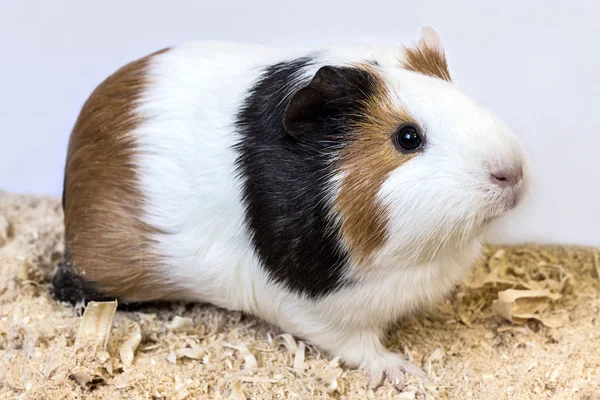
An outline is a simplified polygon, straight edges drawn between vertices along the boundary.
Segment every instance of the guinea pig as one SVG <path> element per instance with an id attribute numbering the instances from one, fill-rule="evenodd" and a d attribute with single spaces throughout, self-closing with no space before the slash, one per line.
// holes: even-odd
<path id="1" fill-rule="evenodd" d="M 347 45 L 301 52 L 230 42 L 207 41 L 189 42 L 148 55 L 119 69 L 95 89 L 83 106 L 70 136 L 64 179 L 65 256 L 52 283 L 56 298 L 71 302 L 117 299 L 122 303 L 160 301 L 196 301 L 253 314 L 309 342 L 351 368 L 366 369 L 375 384 L 387 377 L 400 388 L 408 373 L 425 376 L 421 369 L 383 347 L 382 340 L 389 325 L 438 301 L 451 292 L 481 254 L 483 236 L 489 227 L 523 202 L 529 177 L 527 155 L 520 140 L 501 119 L 453 85 L 440 39 L 432 28 L 424 27 L 420 39 L 409 46 Z"/>

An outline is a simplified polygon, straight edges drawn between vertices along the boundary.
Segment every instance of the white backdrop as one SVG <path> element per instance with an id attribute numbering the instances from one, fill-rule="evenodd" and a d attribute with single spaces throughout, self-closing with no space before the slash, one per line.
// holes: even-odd
<path id="1" fill-rule="evenodd" d="M 600 4 L 592 0 L 415 1 L 401 0 L 308 0 L 288 2 L 280 0 L 259 1 L 109 0 L 95 1 L 1 0 L 0 10 L 0 188 L 8 191 L 60 195 L 64 160 L 69 132 L 83 102 L 97 84 L 121 65 L 147 53 L 189 39 L 226 39 L 284 46 L 292 46 L 353 39 L 407 42 L 417 39 L 422 25 L 429 24 L 437 29 L 446 48 L 454 81 L 470 94 L 499 114 L 525 141 L 533 160 L 534 190 L 527 207 L 507 221 L 492 238 L 506 242 L 534 241 L 600 245 L 600 119 L 598 115 L 600 103 L 600 26 L 596 22 Z"/>

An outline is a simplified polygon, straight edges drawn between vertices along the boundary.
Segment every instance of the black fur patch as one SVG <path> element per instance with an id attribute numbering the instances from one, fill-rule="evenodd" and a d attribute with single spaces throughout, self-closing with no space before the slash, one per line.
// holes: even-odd
<path id="1" fill-rule="evenodd" d="M 99 290 L 94 283 L 75 273 L 69 258 L 67 251 L 63 260 L 58 265 L 58 269 L 52 281 L 51 293 L 56 300 L 69 303 L 72 305 L 81 304 L 86 305 L 91 301 L 99 301 L 97 302 L 119 300 L 117 309 L 127 311 L 145 310 L 151 308 L 168 308 L 173 306 L 174 302 L 164 301 L 138 302 L 123 302 L 116 298 L 106 295 Z"/>
<path id="2" fill-rule="evenodd" d="M 90 301 L 112 301 L 116 299 L 106 296 L 100 292 L 93 283 L 78 275 L 74 272 L 67 252 L 63 260 L 58 265 L 58 269 L 52 281 L 52 294 L 57 300 L 73 304 L 80 303 L 86 304 Z"/>
<path id="3" fill-rule="evenodd" d="M 289 99 L 293 97 L 298 89 L 297 83 L 303 71 L 313 63 L 309 57 L 269 66 L 252 89 L 238 116 L 237 125 L 242 138 L 237 147 L 239 154 L 237 162 L 241 174 L 245 181 L 244 194 L 247 221 L 255 248 L 271 278 L 293 291 L 315 298 L 328 294 L 345 285 L 351 284 L 344 276 L 349 257 L 341 245 L 338 224 L 333 221 L 330 203 L 331 199 L 329 178 L 333 175 L 332 154 L 336 154 L 348 141 L 347 128 L 351 115 L 360 114 L 363 100 L 373 93 L 373 77 L 359 68 L 335 67 L 348 81 L 337 103 L 328 100 L 321 103 L 314 101 L 314 92 L 299 114 L 303 119 L 301 128 L 317 124 L 321 134 L 316 138 L 288 134 L 284 126 L 284 117 Z M 308 85 L 311 79 L 307 79 L 299 87 Z M 324 74 L 332 73 L 329 67 Z"/>

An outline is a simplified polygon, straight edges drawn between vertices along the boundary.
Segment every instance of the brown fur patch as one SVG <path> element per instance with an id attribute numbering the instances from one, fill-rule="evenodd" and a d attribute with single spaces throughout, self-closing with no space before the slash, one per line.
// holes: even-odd
<path id="1" fill-rule="evenodd" d="M 76 272 L 86 279 L 96 283 L 104 294 L 140 301 L 167 297 L 158 268 L 161 263 L 160 255 L 153 250 L 152 235 L 160 232 L 142 220 L 143 195 L 138 188 L 138 179 L 133 158 L 136 152 L 136 143 L 130 133 L 143 121 L 136 111 L 136 104 L 148 83 L 146 73 L 150 59 L 166 49 L 125 65 L 96 88 L 85 103 L 76 122 L 70 138 L 65 175 L 65 227 L 66 245 Z"/>
<path id="2" fill-rule="evenodd" d="M 391 172 L 416 155 L 416 153 L 403 154 L 398 151 L 392 141 L 392 136 L 399 126 L 412 120 L 407 114 L 390 103 L 385 85 L 376 73 L 370 67 L 360 66 L 376 77 L 378 89 L 365 105 L 365 118 L 355 124 L 353 136 L 349 144 L 344 150 L 338 167 L 344 174 L 339 193 L 335 201 L 334 208 L 342 216 L 342 236 L 349 247 L 352 259 L 359 264 L 365 262 L 372 253 L 383 245 L 386 239 L 386 230 L 387 218 L 385 211 L 376 198 L 379 188 Z"/>
<path id="3" fill-rule="evenodd" d="M 449 81 L 451 80 L 445 55 L 442 49 L 421 42 L 413 48 L 406 48 L 402 62 L 402 66 L 407 69 L 415 72 Z"/>

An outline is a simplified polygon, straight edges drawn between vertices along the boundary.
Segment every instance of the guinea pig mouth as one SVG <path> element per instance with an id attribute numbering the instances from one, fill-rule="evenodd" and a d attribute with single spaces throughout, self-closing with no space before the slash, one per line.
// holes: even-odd
<path id="1" fill-rule="evenodd" d="M 482 225 L 487 225 L 501 218 L 506 214 L 511 211 L 515 209 L 520 205 L 520 201 L 522 196 L 519 190 L 513 190 L 505 192 L 499 199 L 498 197 L 496 205 L 485 217 L 482 222 Z"/>
<path id="2" fill-rule="evenodd" d="M 481 224 L 482 227 L 488 226 L 489 225 L 500 218 L 503 214 L 504 213 L 496 213 L 492 214 L 486 215 Z"/>
<path id="3" fill-rule="evenodd" d="M 509 211 L 514 209 L 519 205 L 521 196 L 519 190 L 513 190 L 509 192 L 511 193 L 507 193 L 505 202 L 507 206 L 506 211 Z"/>

